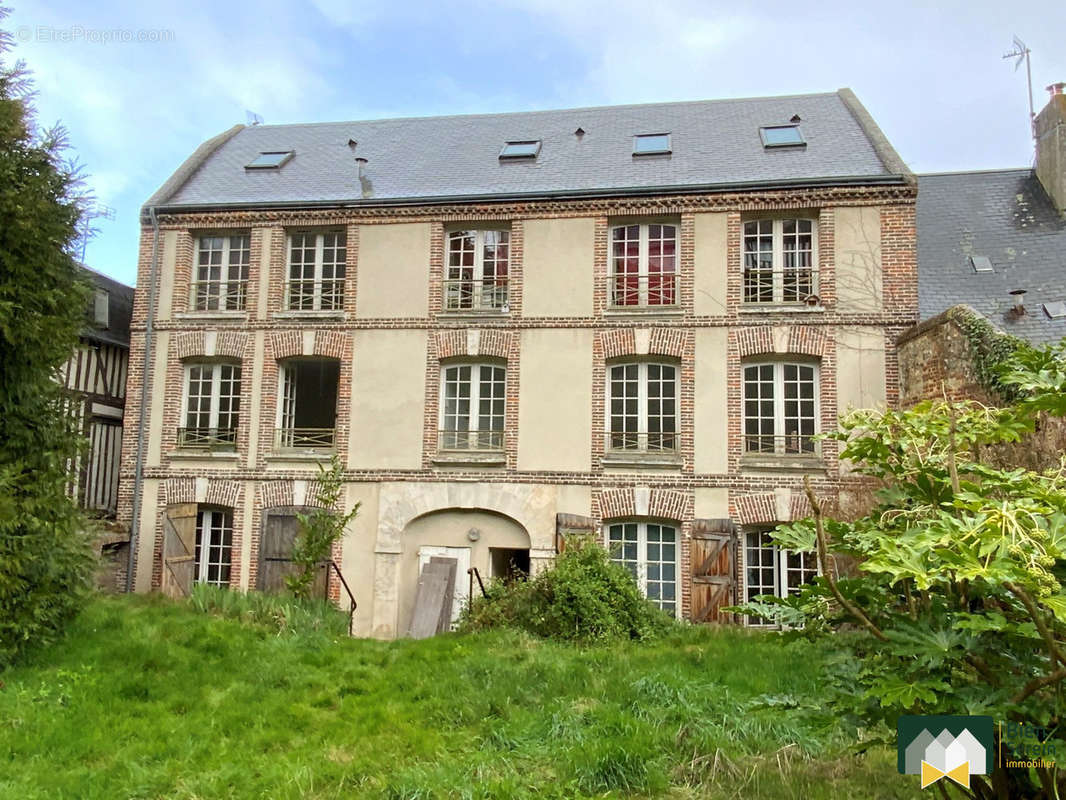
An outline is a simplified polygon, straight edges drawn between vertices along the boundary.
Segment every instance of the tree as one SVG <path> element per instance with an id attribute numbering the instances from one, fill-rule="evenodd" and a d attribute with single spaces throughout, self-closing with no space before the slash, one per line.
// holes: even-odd
<path id="1" fill-rule="evenodd" d="M 829 437 L 843 442 L 842 456 L 879 484 L 876 507 L 866 517 L 850 522 L 832 519 L 807 483 L 814 518 L 779 528 L 772 536 L 785 549 L 817 552 L 822 577 L 797 596 L 783 600 L 768 598 L 739 608 L 742 612 L 774 616 L 793 628 L 792 634 L 826 638 L 841 654 L 828 701 L 872 730 L 893 730 L 900 714 L 985 714 L 1003 722 L 1031 725 L 1064 752 L 1062 732 L 1066 657 L 1066 458 L 1043 472 L 1000 466 L 996 448 L 1031 439 L 1038 413 L 1066 414 L 1066 348 L 1022 352 L 1001 379 L 1018 390 L 1019 403 L 1002 409 L 969 402 L 928 402 L 904 411 L 852 412 Z M 1057 798 L 1066 788 L 1066 777 L 1053 768 L 995 770 L 986 778 L 973 776 L 971 798 Z M 860 564 L 855 575 L 843 577 L 835 569 L 843 557 Z"/>
<path id="2" fill-rule="evenodd" d="M 68 463 L 78 452 L 79 438 L 55 373 L 73 351 L 85 317 L 88 295 L 73 254 L 80 214 L 78 171 L 62 160 L 66 136 L 61 128 L 37 131 L 24 64 L 9 66 L 0 60 L 0 667 L 31 643 L 49 640 L 76 611 L 90 586 L 94 562 L 86 522 L 66 492 Z M 0 33 L 0 58 L 10 52 L 10 34 Z M 0 20 L 9 12 L 0 8 Z"/>
<path id="3" fill-rule="evenodd" d="M 299 530 L 293 546 L 291 561 L 298 566 L 298 571 L 286 578 L 286 586 L 297 598 L 308 599 L 312 590 L 317 569 L 330 558 L 333 545 L 342 538 L 349 522 L 356 518 L 361 504 L 357 502 L 347 514 L 337 514 L 343 488 L 342 469 L 339 458 L 334 454 L 328 468 L 319 465 L 318 489 L 316 499 L 319 504 L 308 512 L 297 514 Z"/>

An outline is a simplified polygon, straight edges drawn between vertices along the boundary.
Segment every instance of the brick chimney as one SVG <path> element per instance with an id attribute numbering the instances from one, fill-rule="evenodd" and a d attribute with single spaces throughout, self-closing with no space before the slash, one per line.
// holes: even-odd
<path id="1" fill-rule="evenodd" d="M 1035 117 L 1036 152 L 1036 174 L 1060 214 L 1066 215 L 1066 92 L 1066 83 L 1059 82 L 1046 87 L 1051 95 L 1048 105 Z"/>

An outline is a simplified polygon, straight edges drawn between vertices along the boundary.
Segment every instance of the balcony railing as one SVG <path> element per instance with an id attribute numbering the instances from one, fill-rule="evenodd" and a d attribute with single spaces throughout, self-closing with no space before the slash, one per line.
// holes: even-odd
<path id="1" fill-rule="evenodd" d="M 500 430 L 470 431 L 460 430 L 440 430 L 438 442 L 440 451 L 483 451 L 488 452 L 504 450 L 504 431 Z"/>
<path id="2" fill-rule="evenodd" d="M 742 299 L 745 304 L 802 304 L 810 302 L 818 293 L 818 270 L 811 268 L 781 269 L 745 267 Z"/>
<path id="3" fill-rule="evenodd" d="M 236 439 L 237 433 L 236 428 L 214 428 L 178 427 L 177 432 L 177 443 L 179 447 L 189 449 L 220 450 L 234 450 L 236 446 Z"/>
<path id="4" fill-rule="evenodd" d="M 450 312 L 479 311 L 505 311 L 508 305 L 508 280 L 504 278 L 486 278 L 482 279 L 450 279 L 444 281 L 444 310 Z"/>
<path id="5" fill-rule="evenodd" d="M 337 278 L 328 280 L 316 281 L 312 280 L 290 279 L 287 286 L 287 299 L 286 306 L 288 310 L 301 311 L 338 311 L 343 309 L 345 278 Z"/>
<path id="6" fill-rule="evenodd" d="M 198 311 L 243 311 L 246 306 L 247 280 L 229 280 L 224 287 L 221 281 L 202 281 L 193 283 L 194 309 Z"/>
<path id="7" fill-rule="evenodd" d="M 642 276 L 622 273 L 608 276 L 609 304 L 612 308 L 674 307 L 679 304 L 677 273 L 659 273 Z"/>
<path id="8" fill-rule="evenodd" d="M 658 453 L 671 454 L 678 452 L 679 442 L 679 434 L 675 432 L 642 433 L 634 432 L 619 432 L 613 431 L 607 434 L 607 447 L 609 451 L 631 453 Z"/>
<path id="9" fill-rule="evenodd" d="M 745 434 L 744 439 L 744 453 L 750 455 L 791 455 L 809 457 L 821 457 L 821 441 L 816 439 L 812 435 L 796 434 L 777 435 Z"/>
<path id="10" fill-rule="evenodd" d="M 275 450 L 311 449 L 326 450 L 332 450 L 335 446 L 335 428 L 281 428 L 275 430 Z"/>

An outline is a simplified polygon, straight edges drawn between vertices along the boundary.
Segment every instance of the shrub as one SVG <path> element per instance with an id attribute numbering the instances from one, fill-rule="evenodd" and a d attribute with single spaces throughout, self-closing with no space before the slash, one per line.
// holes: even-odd
<path id="1" fill-rule="evenodd" d="M 320 599 L 300 599 L 287 595 L 271 594 L 255 591 L 243 592 L 196 582 L 188 601 L 192 607 L 202 612 L 240 621 L 245 623 L 264 627 L 279 635 L 310 636 L 323 635 L 333 637 L 348 636 L 348 616 L 328 602 Z"/>
<path id="2" fill-rule="evenodd" d="M 644 640 L 653 638 L 667 631 L 674 624 L 672 619 L 644 597 L 632 576 L 625 568 L 611 561 L 607 552 L 595 543 L 578 541 L 557 557 L 555 564 L 531 580 L 507 582 L 494 581 L 487 590 L 487 597 L 475 597 L 461 617 L 459 629 L 465 632 L 480 631 L 500 627 L 519 628 L 540 637 L 582 643 L 605 642 L 630 639 Z"/>

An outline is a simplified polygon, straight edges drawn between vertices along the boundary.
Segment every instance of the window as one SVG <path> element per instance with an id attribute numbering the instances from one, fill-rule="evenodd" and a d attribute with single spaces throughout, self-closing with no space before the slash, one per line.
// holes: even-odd
<path id="1" fill-rule="evenodd" d="M 633 155 L 639 155 L 666 154 L 671 154 L 671 138 L 669 133 L 636 135 L 633 140 Z"/>
<path id="2" fill-rule="evenodd" d="M 467 230 L 452 232 L 448 238 L 448 263 L 445 284 L 445 310 L 454 312 L 471 311 L 508 311 L 508 277 L 510 250 L 510 232 L 501 230 Z"/>
<path id="3" fill-rule="evenodd" d="M 650 307 L 673 306 L 677 304 L 677 229 L 675 225 L 653 224 L 635 224 L 613 227 L 611 234 L 612 241 L 609 302 L 612 307 Z"/>
<path id="4" fill-rule="evenodd" d="M 442 393 L 440 450 L 502 450 L 504 443 L 505 403 L 506 391 L 504 367 L 486 364 L 452 364 L 442 370 Z"/>
<path id="5" fill-rule="evenodd" d="M 646 522 L 622 522 L 608 525 L 608 548 L 613 562 L 621 564 L 629 570 L 648 599 L 653 601 L 663 610 L 677 617 L 678 612 L 677 587 L 678 528 L 666 524 Z"/>
<path id="6" fill-rule="evenodd" d="M 744 273 L 744 288 L 743 299 L 745 303 L 803 303 L 816 293 L 816 277 L 814 245 L 815 222 L 809 219 L 762 219 L 745 222 L 743 238 Z"/>
<path id="7" fill-rule="evenodd" d="M 677 418 L 677 368 L 671 365 L 648 363 L 629 363 L 609 366 L 608 396 L 609 418 L 608 450 L 616 451 L 643 452 L 674 452 L 678 451 Z"/>
<path id="8" fill-rule="evenodd" d="M 279 168 L 291 158 L 295 154 L 291 151 L 280 151 L 260 152 L 253 161 L 246 165 L 245 169 L 264 169 Z"/>
<path id="9" fill-rule="evenodd" d="M 279 450 L 306 449 L 333 450 L 335 442 L 336 413 L 340 363 L 335 359 L 293 359 L 282 363 L 280 370 L 279 424 L 276 435 L 275 447 Z"/>
<path id="10" fill-rule="evenodd" d="M 812 439 L 817 431 L 817 367 L 812 364 L 780 363 L 747 364 L 743 369 L 744 411 L 744 453 L 764 453 L 814 456 L 818 454 L 817 442 Z"/>
<path id="11" fill-rule="evenodd" d="M 529 141 L 521 141 L 507 142 L 502 149 L 499 156 L 500 160 L 526 158 L 534 158 L 538 155 L 541 145 L 541 140 L 531 140 Z"/>
<path id="12" fill-rule="evenodd" d="M 194 579 L 198 582 L 221 586 L 229 586 L 230 577 L 233 523 L 231 510 L 216 509 L 199 509 L 196 518 L 196 536 L 194 558 Z"/>
<path id="13" fill-rule="evenodd" d="M 246 235 L 200 237 L 198 244 L 198 259 L 193 289 L 193 306 L 196 311 L 240 311 L 245 309 L 250 255 L 250 236 Z"/>
<path id="14" fill-rule="evenodd" d="M 94 292 L 92 314 L 93 324 L 100 328 L 107 328 L 109 324 L 109 301 L 110 293 L 105 289 L 97 288 Z"/>
<path id="15" fill-rule="evenodd" d="M 290 236 L 289 261 L 288 308 L 292 310 L 311 311 L 335 311 L 343 309 L 346 262 L 346 235 L 342 232 L 326 232 L 322 233 L 298 233 Z"/>
<path id="16" fill-rule="evenodd" d="M 764 148 L 805 146 L 806 142 L 800 129 L 797 125 L 786 125 L 784 126 L 769 126 L 760 128 L 760 134 Z"/>
<path id="17" fill-rule="evenodd" d="M 240 406 L 241 380 L 241 366 L 232 364 L 220 363 L 189 364 L 186 368 L 186 389 L 183 415 L 185 427 L 179 428 L 178 443 L 180 447 L 197 448 L 235 449 Z"/>
<path id="18" fill-rule="evenodd" d="M 812 581 L 818 574 L 816 555 L 812 552 L 795 552 L 784 550 L 773 544 L 770 530 L 749 531 L 745 536 L 745 601 L 751 601 L 761 595 L 770 595 L 783 598 L 799 592 L 803 585 Z M 772 625 L 770 621 L 749 617 L 748 625 Z"/>

